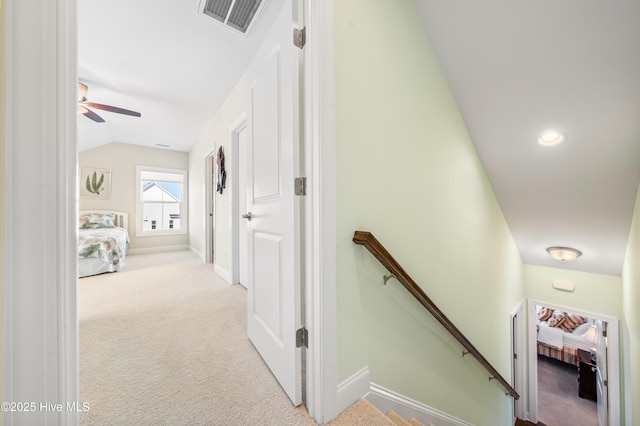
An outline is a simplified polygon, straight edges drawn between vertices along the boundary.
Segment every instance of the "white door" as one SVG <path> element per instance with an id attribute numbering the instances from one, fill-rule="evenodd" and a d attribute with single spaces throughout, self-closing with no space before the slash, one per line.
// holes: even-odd
<path id="1" fill-rule="evenodd" d="M 597 400 L 598 422 L 598 426 L 608 426 L 608 396 L 607 353 L 607 323 L 600 320 L 596 320 L 596 327 L 597 331 L 596 340 L 596 386 Z"/>
<path id="2" fill-rule="evenodd" d="M 238 159 L 238 208 L 240 212 L 247 213 L 247 172 L 248 150 L 248 130 L 244 126 L 236 135 Z M 238 282 L 246 288 L 248 280 L 248 251 L 247 242 L 248 237 L 247 228 L 248 222 L 245 220 L 240 220 L 238 228 Z"/>
<path id="3" fill-rule="evenodd" d="M 298 51 L 292 44 L 294 1 L 286 0 L 251 69 L 249 83 L 249 103 L 248 120 L 250 149 L 247 176 L 248 196 L 247 209 L 251 214 L 251 220 L 247 220 L 249 264 L 248 291 L 248 336 L 295 406 L 301 403 L 301 349 L 296 347 L 296 331 L 301 325 L 300 302 L 301 294 L 300 245 L 300 199 L 294 193 L 294 181 L 299 169 L 299 138 L 297 77 Z"/>

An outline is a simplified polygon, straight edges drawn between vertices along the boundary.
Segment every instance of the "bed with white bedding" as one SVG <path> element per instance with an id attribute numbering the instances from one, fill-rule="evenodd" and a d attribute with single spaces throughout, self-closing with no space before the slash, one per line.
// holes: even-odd
<path id="1" fill-rule="evenodd" d="M 80 211 L 78 237 L 78 264 L 79 278 L 109 272 L 115 272 L 124 270 L 126 263 L 126 256 L 129 239 L 128 230 L 128 216 L 126 212 L 112 211 L 93 210 L 89 211 Z"/>
<path id="2" fill-rule="evenodd" d="M 579 362 L 578 357 L 578 349 L 590 351 L 594 343 L 589 338 L 588 333 L 592 325 L 592 321 L 587 318 L 578 315 L 540 306 L 537 306 L 538 329 L 537 338 L 537 353 L 552 358 L 577 366 Z"/>

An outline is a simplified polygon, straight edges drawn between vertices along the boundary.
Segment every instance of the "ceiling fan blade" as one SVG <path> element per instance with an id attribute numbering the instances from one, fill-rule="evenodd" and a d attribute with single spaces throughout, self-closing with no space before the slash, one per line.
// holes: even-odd
<path id="1" fill-rule="evenodd" d="M 90 102 L 85 102 L 83 104 L 93 108 L 111 112 L 132 116 L 141 117 L 141 113 L 113 106 L 96 103 Z"/>
<path id="2" fill-rule="evenodd" d="M 78 99 L 82 99 L 85 98 L 88 89 L 87 85 L 84 84 L 80 82 L 78 82 Z"/>
<path id="3" fill-rule="evenodd" d="M 81 113 L 92 120 L 96 122 L 105 122 L 105 120 L 97 114 L 96 113 L 81 105 L 79 105 L 78 110 Z"/>

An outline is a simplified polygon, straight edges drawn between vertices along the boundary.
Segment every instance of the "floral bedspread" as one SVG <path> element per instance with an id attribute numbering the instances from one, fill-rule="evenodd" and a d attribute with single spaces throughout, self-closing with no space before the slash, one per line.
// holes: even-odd
<path id="1" fill-rule="evenodd" d="M 129 237 L 126 230 L 118 227 L 112 228 L 88 229 L 80 229 L 78 237 L 78 258 L 98 258 L 105 262 L 115 265 L 126 255 L 127 245 L 129 242 Z"/>

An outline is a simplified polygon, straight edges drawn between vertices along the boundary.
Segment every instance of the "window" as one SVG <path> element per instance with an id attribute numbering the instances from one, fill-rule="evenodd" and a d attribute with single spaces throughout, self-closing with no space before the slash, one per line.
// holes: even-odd
<path id="1" fill-rule="evenodd" d="M 153 235 L 182 234 L 187 233 L 187 214 L 186 210 L 187 174 L 185 170 L 168 169 L 143 166 L 137 166 L 137 197 L 136 236 Z"/>

